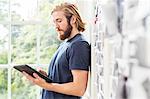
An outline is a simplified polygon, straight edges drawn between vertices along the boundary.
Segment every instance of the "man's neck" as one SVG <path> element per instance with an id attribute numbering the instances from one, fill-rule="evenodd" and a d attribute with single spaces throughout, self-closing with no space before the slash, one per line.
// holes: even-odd
<path id="1" fill-rule="evenodd" d="M 80 33 L 77 28 L 73 28 L 71 33 L 69 37 L 68 36 L 68 40 L 74 37 L 75 35 Z"/>

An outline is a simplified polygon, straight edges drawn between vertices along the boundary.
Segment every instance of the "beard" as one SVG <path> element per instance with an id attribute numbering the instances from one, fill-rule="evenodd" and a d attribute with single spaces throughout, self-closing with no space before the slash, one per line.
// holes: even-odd
<path id="1" fill-rule="evenodd" d="M 70 22 L 67 26 L 67 28 L 64 32 L 63 35 L 61 35 L 59 36 L 60 40 L 64 40 L 69 37 L 72 31 L 72 25 L 71 27 Z"/>

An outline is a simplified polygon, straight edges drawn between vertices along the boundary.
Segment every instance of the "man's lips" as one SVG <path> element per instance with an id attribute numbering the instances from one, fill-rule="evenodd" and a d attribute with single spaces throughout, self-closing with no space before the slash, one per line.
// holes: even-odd
<path id="1" fill-rule="evenodd" d="M 56 31 L 64 31 L 62 29 L 56 28 Z"/>
<path id="2" fill-rule="evenodd" d="M 59 35 L 63 35 L 63 30 L 58 28 L 56 28 L 56 30 Z"/>

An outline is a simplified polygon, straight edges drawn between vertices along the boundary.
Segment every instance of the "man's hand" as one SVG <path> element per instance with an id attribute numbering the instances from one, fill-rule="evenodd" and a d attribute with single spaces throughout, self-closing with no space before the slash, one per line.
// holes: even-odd
<path id="1" fill-rule="evenodd" d="M 40 77 L 36 73 L 33 73 L 33 76 L 35 76 L 33 77 L 26 73 L 26 72 L 23 71 L 23 75 L 30 81 L 31 81 L 32 83 L 37 85 L 43 88 L 45 88 L 45 86 L 47 82 L 43 79 Z M 35 78 L 34 77 L 35 77 Z"/>
<path id="2" fill-rule="evenodd" d="M 48 76 L 47 73 L 40 68 L 38 68 L 37 71 L 43 74 L 43 75 Z"/>

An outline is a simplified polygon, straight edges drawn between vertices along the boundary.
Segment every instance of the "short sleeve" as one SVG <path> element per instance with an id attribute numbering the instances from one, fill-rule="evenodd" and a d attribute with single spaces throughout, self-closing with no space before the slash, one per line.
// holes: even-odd
<path id="1" fill-rule="evenodd" d="M 89 69 L 91 59 L 90 58 L 90 44 L 89 46 L 88 42 L 84 41 L 79 41 L 74 43 L 71 45 L 71 47 L 69 53 L 69 67 L 72 71 L 73 69 L 76 70 L 84 70 L 88 71 Z"/>

